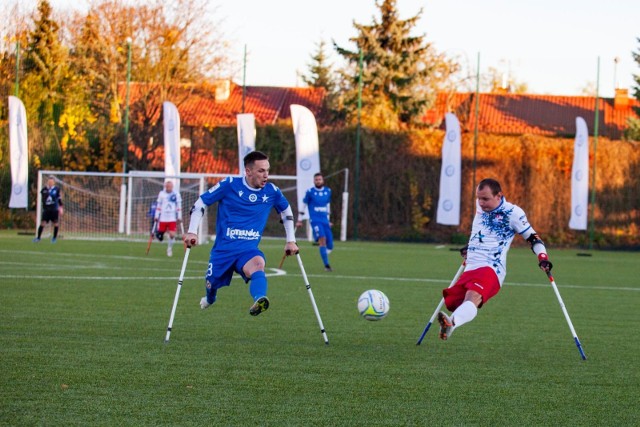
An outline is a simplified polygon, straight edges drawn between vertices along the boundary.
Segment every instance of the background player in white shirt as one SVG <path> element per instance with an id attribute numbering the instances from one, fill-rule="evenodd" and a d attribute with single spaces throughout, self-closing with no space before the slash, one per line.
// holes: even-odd
<path id="1" fill-rule="evenodd" d="M 164 233 L 168 231 L 169 235 L 167 250 L 167 256 L 172 256 L 172 248 L 175 241 L 175 237 L 178 223 L 182 221 L 182 210 L 181 212 L 182 201 L 180 193 L 173 190 L 173 181 L 166 181 L 164 189 L 160 191 L 157 199 L 155 215 L 156 229 L 156 236 L 160 242 L 163 240 Z"/>
<path id="2" fill-rule="evenodd" d="M 265 273 L 265 255 L 258 247 L 271 210 L 275 209 L 280 215 L 286 234 L 285 255 L 289 256 L 298 253 L 295 237 L 293 213 L 288 201 L 277 186 L 267 182 L 270 168 L 268 157 L 262 152 L 254 151 L 244 156 L 245 174 L 243 178 L 227 177 L 201 195 L 192 208 L 188 233 L 183 236 L 183 240 L 189 248 L 197 243 L 197 229 L 207 206 L 217 203 L 216 239 L 211 251 L 208 267 L 205 277 L 205 295 L 200 302 L 201 309 L 206 309 L 216 301 L 218 288 L 230 285 L 234 272 L 240 275 L 247 284 L 250 280 L 249 290 L 254 302 L 249 311 L 253 317 L 268 309 L 269 303 L 267 296 L 267 279 Z"/>
<path id="3" fill-rule="evenodd" d="M 450 318 L 444 311 L 437 314 L 440 325 L 440 338 L 446 340 L 456 328 L 474 319 L 480 307 L 498 293 L 505 279 L 507 254 L 515 234 L 519 234 L 531 244 L 532 251 L 537 255 L 540 268 L 546 272 L 551 271 L 552 265 L 548 258 L 544 244 L 529 223 L 523 209 L 506 201 L 499 182 L 493 179 L 483 179 L 476 188 L 477 208 L 468 245 L 460 251 L 467 261 L 464 272 L 453 286 L 443 290 L 445 304 L 448 310 L 453 312 Z"/>

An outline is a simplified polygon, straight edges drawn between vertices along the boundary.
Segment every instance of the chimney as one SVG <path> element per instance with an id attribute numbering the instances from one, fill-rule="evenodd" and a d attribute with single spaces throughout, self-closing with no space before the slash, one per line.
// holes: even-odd
<path id="1" fill-rule="evenodd" d="M 217 80 L 215 83 L 215 98 L 216 102 L 224 102 L 228 100 L 230 96 L 231 84 L 230 79 L 226 79 L 222 80 Z"/>
<path id="2" fill-rule="evenodd" d="M 624 109 L 629 107 L 629 100 L 628 89 L 620 88 L 616 88 L 615 90 L 614 105 L 614 109 Z"/>

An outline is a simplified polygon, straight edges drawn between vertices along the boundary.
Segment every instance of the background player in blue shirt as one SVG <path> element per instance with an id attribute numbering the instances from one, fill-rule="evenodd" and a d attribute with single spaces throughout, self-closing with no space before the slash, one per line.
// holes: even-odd
<path id="1" fill-rule="evenodd" d="M 267 281 L 265 273 L 265 257 L 258 247 L 272 207 L 280 214 L 286 234 L 285 254 L 289 256 L 298 253 L 298 248 L 296 244 L 293 214 L 289 203 L 278 187 L 268 181 L 270 165 L 267 155 L 258 151 L 254 151 L 244 156 L 245 174 L 244 178 L 228 177 L 219 182 L 199 197 L 191 210 L 189 229 L 182 239 L 189 248 L 197 243 L 197 229 L 207 206 L 218 203 L 215 243 L 212 248 L 205 278 L 206 295 L 200 301 L 201 308 L 205 309 L 215 302 L 218 289 L 229 285 L 234 272 L 240 274 L 246 283 L 250 281 L 249 290 L 254 302 L 249 311 L 254 317 L 269 308 L 269 301 L 267 295 Z"/>
<path id="2" fill-rule="evenodd" d="M 307 190 L 303 199 L 304 204 L 299 213 L 299 217 L 296 226 L 301 226 L 303 217 L 306 209 L 308 209 L 309 215 L 309 219 L 315 240 L 319 245 L 319 251 L 326 271 L 333 271 L 329 263 L 328 255 L 334 247 L 333 242 L 333 236 L 331 228 L 330 215 L 331 189 L 324 186 L 324 178 L 322 173 L 319 172 L 314 175 L 314 187 Z"/>
<path id="3" fill-rule="evenodd" d="M 50 176 L 47 181 L 47 185 L 41 190 L 42 200 L 42 212 L 41 223 L 37 231 L 37 237 L 32 240 L 35 242 L 40 242 L 45 223 L 51 222 L 54 226 L 53 231 L 53 236 L 50 243 L 56 243 L 59 229 L 59 217 L 63 212 L 63 206 L 60 189 L 55 184 L 55 180 L 53 176 Z"/>

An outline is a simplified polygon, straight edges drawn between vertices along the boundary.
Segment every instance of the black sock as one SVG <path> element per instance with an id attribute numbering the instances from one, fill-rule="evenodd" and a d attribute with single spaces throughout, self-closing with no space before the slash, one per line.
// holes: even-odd
<path id="1" fill-rule="evenodd" d="M 44 227 L 45 226 L 41 225 L 38 227 L 37 238 L 39 239 L 41 238 L 42 232 Z"/>
<path id="2" fill-rule="evenodd" d="M 58 226 L 54 226 L 53 238 L 56 239 L 58 234 L 59 227 Z"/>

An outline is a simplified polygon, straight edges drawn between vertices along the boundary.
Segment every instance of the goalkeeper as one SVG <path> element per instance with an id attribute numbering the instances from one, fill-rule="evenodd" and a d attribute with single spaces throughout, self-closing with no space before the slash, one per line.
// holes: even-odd
<path id="1" fill-rule="evenodd" d="M 530 243 L 532 251 L 537 255 L 539 267 L 547 273 L 553 268 L 548 258 L 544 244 L 529 223 L 525 213 L 521 208 L 506 201 L 499 182 L 493 179 L 483 179 L 476 188 L 476 212 L 473 222 L 471 235 L 468 245 L 460 251 L 466 262 L 465 271 L 453 286 L 443 290 L 445 305 L 452 313 L 450 317 L 442 311 L 438 315 L 440 330 L 439 337 L 444 340 L 448 339 L 456 328 L 474 319 L 480 307 L 499 292 L 506 275 L 506 263 L 508 250 L 516 233 L 520 235 Z"/>
<path id="2" fill-rule="evenodd" d="M 172 248 L 175 241 L 175 237 L 177 228 L 177 223 L 182 221 L 182 210 L 181 212 L 182 201 L 180 193 L 174 190 L 174 186 L 172 181 L 169 180 L 165 182 L 164 189 L 159 192 L 156 204 L 156 208 L 154 220 L 155 221 L 156 237 L 159 241 L 163 241 L 165 231 L 169 233 L 169 238 L 167 244 L 167 256 L 172 257 Z"/>
<path id="3" fill-rule="evenodd" d="M 243 178 L 227 177 L 202 194 L 191 209 L 189 230 L 183 237 L 185 244 L 190 247 L 196 244 L 198 227 L 207 206 L 218 203 L 215 243 L 212 248 L 205 278 L 205 296 L 201 298 L 200 305 L 201 309 L 206 309 L 216 301 L 218 289 L 229 285 L 234 272 L 238 273 L 246 283 L 250 282 L 249 289 L 253 302 L 248 312 L 255 317 L 269 308 L 269 300 L 267 296 L 267 279 L 265 273 L 265 255 L 258 247 L 272 207 L 279 213 L 284 226 L 286 237 L 285 252 L 287 256 L 296 254 L 298 250 L 295 240 L 293 214 L 289 203 L 278 187 L 268 182 L 270 165 L 267 154 L 254 150 L 244 157 L 245 174 Z"/>
<path id="4" fill-rule="evenodd" d="M 63 206 L 60 189 L 55 184 L 55 178 L 52 176 L 48 176 L 47 184 L 41 191 L 43 206 L 41 223 L 37 231 L 37 237 L 33 238 L 33 242 L 40 242 L 44 226 L 43 224 L 49 223 L 49 222 L 53 224 L 53 236 L 50 243 L 56 243 L 59 230 L 59 218 L 63 213 Z"/>

